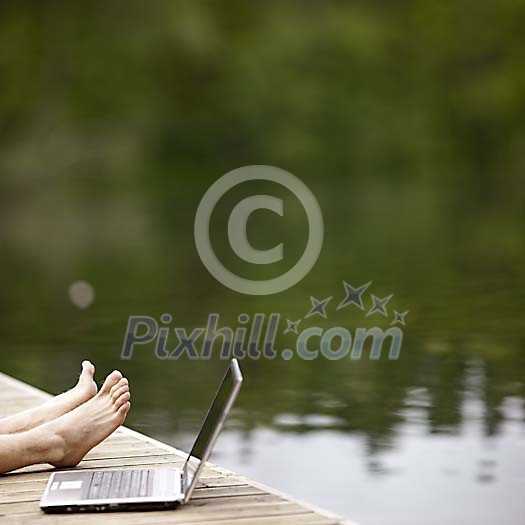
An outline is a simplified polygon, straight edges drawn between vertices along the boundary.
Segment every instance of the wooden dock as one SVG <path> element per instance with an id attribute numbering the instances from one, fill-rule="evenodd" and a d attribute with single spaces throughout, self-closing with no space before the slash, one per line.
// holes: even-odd
<path id="1" fill-rule="evenodd" d="M 48 465 L 37 465 L 20 469 L 8 474 L 0 475 L 0 522 L 15 525 L 20 523 L 41 524 L 134 524 L 255 525 L 284 525 L 293 524 L 320 525 L 351 524 L 350 522 L 330 513 L 296 500 L 273 489 L 238 475 L 221 467 L 208 463 L 191 501 L 175 510 L 148 512 L 127 512 L 49 515 L 42 513 L 38 504 L 50 474 L 54 469 Z M 172 466 L 181 467 L 186 457 L 184 452 L 127 428 L 122 427 L 106 440 L 91 451 L 77 467 L 81 469 Z M 51 395 L 0 372 L 0 418 L 35 406 L 47 400 Z"/>

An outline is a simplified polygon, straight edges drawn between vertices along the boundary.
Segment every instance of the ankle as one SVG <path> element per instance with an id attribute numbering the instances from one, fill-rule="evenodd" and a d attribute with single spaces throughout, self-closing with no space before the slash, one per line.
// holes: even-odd
<path id="1" fill-rule="evenodd" d="M 28 441 L 31 445 L 32 451 L 37 461 L 43 463 L 56 464 L 62 461 L 66 453 L 66 443 L 63 437 L 57 432 L 46 424 L 26 432 L 28 435 Z"/>

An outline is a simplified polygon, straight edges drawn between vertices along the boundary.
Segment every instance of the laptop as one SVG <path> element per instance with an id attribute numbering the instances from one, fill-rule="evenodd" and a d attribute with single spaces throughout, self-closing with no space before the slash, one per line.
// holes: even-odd
<path id="1" fill-rule="evenodd" d="M 227 416 L 233 405 L 241 386 L 243 378 L 237 360 L 232 359 L 215 396 L 199 433 L 188 457 L 182 469 L 169 468 L 115 469 L 85 470 L 79 469 L 52 473 L 40 502 L 41 509 L 49 513 L 138 510 L 158 510 L 172 508 L 189 501 L 204 466 L 210 454 Z"/>

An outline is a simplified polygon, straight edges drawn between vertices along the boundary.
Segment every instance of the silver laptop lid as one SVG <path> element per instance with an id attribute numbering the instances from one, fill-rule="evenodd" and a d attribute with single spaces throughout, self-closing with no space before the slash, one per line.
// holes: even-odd
<path id="1" fill-rule="evenodd" d="M 184 466 L 182 476 L 184 498 L 184 502 L 187 502 L 191 496 L 203 467 L 209 456 L 226 418 L 233 405 L 240 388 L 243 379 L 237 359 L 232 359 L 215 396 L 199 433 Z"/>

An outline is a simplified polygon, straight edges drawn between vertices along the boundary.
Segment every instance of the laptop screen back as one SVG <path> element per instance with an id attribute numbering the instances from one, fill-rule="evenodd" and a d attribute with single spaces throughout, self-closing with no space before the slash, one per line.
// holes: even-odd
<path id="1" fill-rule="evenodd" d="M 208 413 L 184 466 L 183 473 L 183 478 L 185 501 L 188 501 L 195 486 L 199 475 L 204 464 L 208 459 L 215 441 L 234 402 L 242 382 L 242 377 L 237 360 L 233 358 L 210 407 Z"/>

